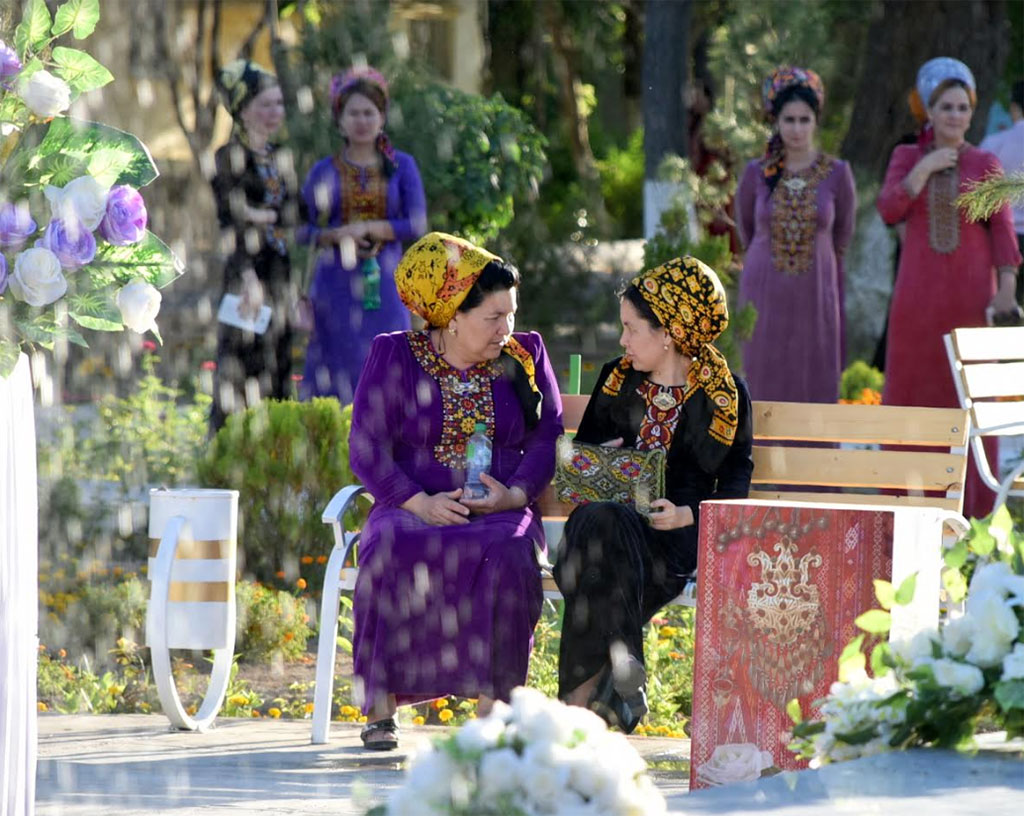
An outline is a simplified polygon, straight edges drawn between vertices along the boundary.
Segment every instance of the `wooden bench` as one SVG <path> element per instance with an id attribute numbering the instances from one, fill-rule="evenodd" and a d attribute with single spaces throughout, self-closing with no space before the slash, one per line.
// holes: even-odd
<path id="1" fill-rule="evenodd" d="M 966 521 L 959 516 L 966 465 L 967 411 L 956 409 L 834 404 L 753 402 L 754 462 L 751 498 L 935 507 L 950 511 L 959 532 L 966 530 Z M 353 590 L 358 572 L 359 530 L 345 530 L 344 519 L 362 501 L 368 505 L 374 501 L 361 485 L 343 487 L 326 507 L 321 520 L 332 527 L 335 544 L 326 568 L 321 608 L 312 740 L 315 744 L 328 742 L 340 592 Z M 540 500 L 549 552 L 555 553 L 569 508 L 558 503 L 550 491 Z M 565 429 L 576 430 L 585 410 L 589 396 L 562 395 Z M 672 603 L 694 605 L 697 600 L 694 581 Z M 541 577 L 547 598 L 561 597 L 549 573 Z"/>
<path id="2" fill-rule="evenodd" d="M 1024 326 L 1013 327 L 959 328 L 944 336 L 948 357 L 961 406 L 970 412 L 970 444 L 983 482 L 997 493 L 995 508 L 1004 504 L 1008 496 L 1024 497 L 1024 459 L 1001 481 L 998 476 L 998 466 L 995 473 L 982 445 L 984 438 L 1024 435 Z"/>

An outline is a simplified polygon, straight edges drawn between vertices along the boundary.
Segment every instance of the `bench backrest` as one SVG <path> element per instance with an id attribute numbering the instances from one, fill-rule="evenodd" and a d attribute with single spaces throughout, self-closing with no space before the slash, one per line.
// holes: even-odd
<path id="1" fill-rule="evenodd" d="M 903 504 L 937 506 L 960 512 L 962 505 L 962 487 L 966 470 L 967 412 L 961 409 L 839 404 L 819 404 L 757 401 L 753 402 L 754 458 L 751 498 L 883 504 Z M 568 433 L 577 429 L 589 396 L 563 395 L 563 420 Z M 566 516 L 572 507 L 559 504 L 550 490 L 540 502 L 545 516 Z M 925 490 L 939 495 L 922 496 Z"/>
<path id="2" fill-rule="evenodd" d="M 1016 327 L 957 328 L 944 337 L 951 368 L 961 405 L 970 411 L 970 437 L 982 478 L 994 489 L 998 489 L 1000 480 L 993 474 L 981 443 L 984 436 L 1024 435 L 1024 326 Z"/>

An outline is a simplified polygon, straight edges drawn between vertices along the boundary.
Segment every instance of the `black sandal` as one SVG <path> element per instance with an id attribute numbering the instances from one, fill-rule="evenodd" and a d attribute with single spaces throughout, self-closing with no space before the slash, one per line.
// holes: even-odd
<path id="1" fill-rule="evenodd" d="M 363 728 L 359 735 L 365 749 L 371 750 L 386 751 L 398 749 L 398 726 L 394 716 L 370 723 Z"/>
<path id="2" fill-rule="evenodd" d="M 599 715 L 611 726 L 616 726 L 626 734 L 631 734 L 649 710 L 645 691 L 646 673 L 641 662 L 631 656 L 618 672 L 613 672 L 611 665 L 606 663 L 587 707 Z"/>

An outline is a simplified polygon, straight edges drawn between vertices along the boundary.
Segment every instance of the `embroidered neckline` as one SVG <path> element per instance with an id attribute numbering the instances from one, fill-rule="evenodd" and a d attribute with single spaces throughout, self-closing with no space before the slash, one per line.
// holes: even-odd
<path id="1" fill-rule="evenodd" d="M 494 438 L 494 406 L 492 384 L 503 372 L 497 360 L 477 364 L 465 370 L 459 370 L 450 365 L 434 348 L 428 330 L 406 334 L 414 357 L 426 373 L 438 383 L 442 398 L 442 428 L 439 442 L 433 449 L 435 459 L 444 466 L 458 470 L 464 468 L 467 442 L 478 422 L 484 423 L 489 437 Z"/>
<path id="2" fill-rule="evenodd" d="M 817 230 L 817 187 L 832 173 L 833 159 L 822 152 L 818 156 L 808 167 L 794 172 L 784 168 L 782 177 L 772 196 L 771 231 L 771 252 L 773 266 L 786 274 L 798 275 L 808 271 L 812 266 L 815 253 L 815 234 Z"/>
<path id="3" fill-rule="evenodd" d="M 687 397 L 688 386 L 670 386 L 660 385 L 645 379 L 637 388 L 637 392 L 644 401 L 645 411 L 635 443 L 636 449 L 649 450 L 660 448 L 669 448 L 682 414 L 682 407 Z"/>
<path id="4" fill-rule="evenodd" d="M 960 213 L 955 203 L 960 191 L 960 159 L 967 144 L 962 144 L 958 149 L 956 163 L 952 168 L 930 174 L 927 184 L 927 203 L 929 244 L 932 250 L 940 254 L 951 254 L 957 250 L 959 242 Z"/>

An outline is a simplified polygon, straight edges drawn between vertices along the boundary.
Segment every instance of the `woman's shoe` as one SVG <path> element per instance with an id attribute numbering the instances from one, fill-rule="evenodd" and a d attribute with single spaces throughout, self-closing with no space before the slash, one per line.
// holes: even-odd
<path id="1" fill-rule="evenodd" d="M 398 749 L 398 727 L 394 716 L 370 723 L 363 728 L 360 735 L 364 748 L 371 750 L 388 751 Z"/>
<path id="2" fill-rule="evenodd" d="M 647 713 L 648 709 L 645 690 L 646 672 L 641 662 L 631 655 L 627 660 L 620 664 L 613 670 L 610 664 L 605 666 L 587 706 L 604 719 L 611 726 L 617 726 L 626 734 L 631 733 Z"/>

